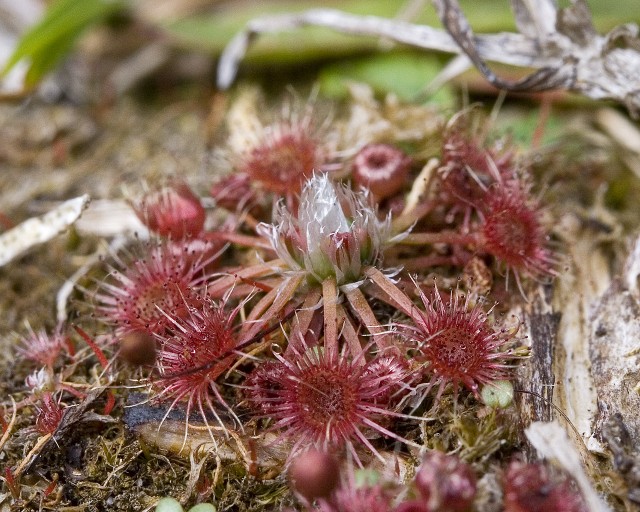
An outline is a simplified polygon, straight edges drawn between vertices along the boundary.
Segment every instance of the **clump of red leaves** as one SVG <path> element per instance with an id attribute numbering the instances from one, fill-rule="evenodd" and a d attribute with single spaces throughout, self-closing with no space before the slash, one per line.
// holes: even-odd
<path id="1" fill-rule="evenodd" d="M 514 273 L 521 289 L 520 276 L 537 277 L 553 274 L 554 259 L 547 245 L 539 205 L 531 198 L 529 182 L 511 147 L 487 144 L 483 132 L 470 124 L 471 115 L 458 116 L 446 129 L 439 171 L 422 198 L 426 203 L 402 214 L 398 225 L 416 225 L 413 233 L 395 232 L 393 219 L 380 217 L 372 200 L 391 200 L 407 192 L 411 158 L 390 144 L 365 144 L 353 160 L 352 175 L 355 187 L 369 188 L 372 194 L 334 183 L 328 174 L 312 174 L 328 162 L 309 113 L 300 118 L 290 117 L 258 130 L 243 154 L 235 162 L 237 172 L 211 187 L 218 203 L 233 209 L 232 197 L 248 207 L 247 226 L 255 230 L 255 236 L 237 232 L 204 232 L 198 200 L 180 186 L 144 201 L 149 226 L 162 235 L 178 238 L 188 234 L 203 240 L 222 240 L 260 251 L 264 262 L 242 267 L 233 264 L 216 274 L 206 273 L 203 259 L 189 258 L 166 243 L 149 256 L 123 265 L 97 296 L 100 316 L 110 321 L 120 334 L 141 328 L 153 334 L 157 343 L 156 373 L 151 376 L 155 396 L 206 415 L 216 416 L 219 406 L 234 412 L 222 395 L 220 377 L 239 361 L 247 342 L 260 341 L 281 320 L 285 336 L 272 334 L 283 350 L 262 358 L 241 359 L 249 367 L 241 387 L 254 418 L 262 418 L 294 454 L 310 448 L 347 450 L 358 462 L 363 449 L 381 458 L 373 440 L 376 435 L 407 442 L 393 431 L 393 420 L 401 416 L 410 392 L 422 399 L 436 387 L 436 402 L 450 385 L 456 397 L 463 387 L 477 396 L 481 385 L 510 378 L 514 356 L 510 348 L 518 329 L 496 327 L 473 293 L 462 297 L 456 290 L 445 300 L 436 288 L 431 296 L 420 290 L 421 307 L 407 293 L 408 275 L 381 268 L 392 245 L 402 246 L 391 253 L 390 263 L 419 270 L 423 276 L 434 269 L 463 270 L 474 259 L 485 265 L 494 259 L 500 269 Z M 249 209 L 258 189 L 282 196 L 270 219 L 261 208 Z M 382 302 L 404 315 L 389 330 L 375 305 Z M 242 309 L 247 321 L 237 328 L 233 322 Z M 202 297 L 223 298 L 220 303 Z M 423 255 L 412 254 L 412 246 Z"/>
<path id="2" fill-rule="evenodd" d="M 44 392 L 41 398 L 40 403 L 37 407 L 37 413 L 35 425 L 36 430 L 41 434 L 53 434 L 56 430 L 62 419 L 64 411 L 59 402 L 56 401 L 51 392 Z"/>
<path id="3" fill-rule="evenodd" d="M 472 507 L 477 483 L 470 468 L 455 457 L 435 452 L 426 455 L 414 481 L 407 488 L 385 483 L 356 484 L 352 474 L 338 486 L 332 458 L 346 455 L 359 466 L 372 455 L 384 463 L 384 443 L 418 444 L 398 434 L 396 420 L 416 422 L 404 409 L 436 389 L 435 402 L 451 387 L 456 397 L 465 388 L 477 396 L 480 385 L 511 378 L 517 328 L 496 327 L 475 293 L 411 291 L 431 273 L 454 277 L 473 267 L 489 273 L 485 293 L 490 293 L 494 276 L 513 274 L 524 296 L 526 280 L 555 275 L 556 258 L 549 247 L 540 204 L 533 196 L 526 168 L 510 145 L 490 144 L 468 114 L 457 116 L 445 130 L 440 163 L 432 180 L 412 180 L 412 158 L 390 144 L 366 143 L 340 175 L 350 174 L 354 184 L 335 183 L 327 172 L 332 156 L 315 130 L 309 112 L 301 118 L 290 117 L 266 127 L 234 162 L 236 173 L 211 186 L 217 204 L 232 211 L 241 211 L 230 230 L 206 231 L 206 212 L 198 196 L 183 182 L 175 181 L 141 199 L 133 209 L 157 237 L 136 254 L 114 255 L 109 274 L 94 296 L 94 315 L 112 329 L 122 359 L 140 366 L 154 400 L 166 403 L 167 413 L 180 406 L 186 410 L 186 423 L 195 412 L 208 427 L 211 417 L 224 429 L 229 428 L 220 411 L 235 418 L 239 431 L 251 424 L 265 427 L 290 449 L 288 462 L 313 453 L 316 460 L 299 471 L 295 486 L 311 506 L 325 512 L 462 512 Z M 568 484 L 554 482 L 540 466 L 510 466 L 505 482 L 506 512 L 525 512 L 527 500 L 568 512 L 581 510 Z M 29 378 L 34 388 L 61 380 L 53 372 L 64 338 L 42 332 L 24 339 L 21 355 L 48 367 Z M 64 412 L 49 390 L 42 394 L 35 423 L 38 432 L 53 434 Z M 242 421 L 236 414 L 236 398 L 224 379 L 235 370 L 233 377 L 248 406 Z M 228 266 L 213 270 L 225 241 L 237 245 Z M 113 370 L 102 350 L 77 327 L 105 369 Z M 404 205 L 400 214 L 387 205 L 388 216 L 379 214 L 379 201 Z M 260 194 L 277 204 L 270 216 Z M 108 411 L 115 403 L 110 391 Z M 419 273 L 411 277 L 402 268 Z"/>

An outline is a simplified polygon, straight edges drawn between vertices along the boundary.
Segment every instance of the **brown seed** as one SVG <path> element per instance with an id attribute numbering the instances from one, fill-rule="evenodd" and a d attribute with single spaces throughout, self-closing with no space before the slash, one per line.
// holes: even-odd
<path id="1" fill-rule="evenodd" d="M 143 331 L 133 331 L 123 336 L 120 341 L 120 346 L 119 357 L 126 362 L 135 366 L 144 366 L 154 364 L 156 357 L 156 345 L 155 341 L 151 335 Z"/>
<path id="2" fill-rule="evenodd" d="M 296 457 L 289 470 L 289 478 L 294 489 L 301 495 L 311 501 L 317 498 L 328 497 L 336 487 L 339 481 L 339 465 L 333 456 L 325 452 L 312 448 Z"/>

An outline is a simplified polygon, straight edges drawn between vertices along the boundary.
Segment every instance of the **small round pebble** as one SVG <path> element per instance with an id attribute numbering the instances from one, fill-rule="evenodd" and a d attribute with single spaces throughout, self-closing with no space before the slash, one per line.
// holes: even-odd
<path id="1" fill-rule="evenodd" d="M 485 385 L 481 392 L 481 396 L 484 403 L 488 406 L 495 409 L 498 408 L 504 408 L 511 404 L 513 400 L 514 392 L 512 382 L 504 380 L 505 381 L 496 381 Z"/>
<path id="2" fill-rule="evenodd" d="M 179 502 L 175 498 L 165 497 L 158 502 L 156 506 L 155 512 L 183 512 L 183 508 Z"/>
<path id="3" fill-rule="evenodd" d="M 202 503 L 197 505 L 196 505 L 189 510 L 189 512 L 216 512 L 217 510 L 215 506 L 211 504 Z"/>

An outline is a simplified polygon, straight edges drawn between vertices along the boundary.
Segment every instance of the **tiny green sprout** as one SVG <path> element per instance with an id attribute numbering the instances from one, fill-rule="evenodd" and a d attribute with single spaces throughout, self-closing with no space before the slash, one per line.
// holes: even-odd
<path id="1" fill-rule="evenodd" d="M 217 510 L 215 506 L 211 504 L 201 503 L 189 509 L 189 512 L 216 512 Z"/>
<path id="2" fill-rule="evenodd" d="M 358 488 L 369 487 L 373 487 L 379 483 L 380 479 L 379 473 L 372 469 L 364 468 L 355 471 L 354 474 L 355 487 Z"/>
<path id="3" fill-rule="evenodd" d="M 488 406 L 492 408 L 505 408 L 512 403 L 513 399 L 514 391 L 512 383 L 506 380 L 497 381 L 484 385 L 481 392 L 482 401 Z"/>
<path id="4" fill-rule="evenodd" d="M 181 505 L 176 499 L 169 497 L 165 497 L 158 502 L 156 506 L 155 512 L 183 512 L 183 509 Z"/>

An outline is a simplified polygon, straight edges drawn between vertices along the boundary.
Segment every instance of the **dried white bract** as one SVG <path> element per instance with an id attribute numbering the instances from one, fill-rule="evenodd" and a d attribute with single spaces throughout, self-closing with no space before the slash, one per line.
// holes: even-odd
<path id="1" fill-rule="evenodd" d="M 354 192 L 342 185 L 332 183 L 326 174 L 316 174 L 305 185 L 301 197 L 297 215 L 292 214 L 282 201 L 277 204 L 273 224 L 261 224 L 258 229 L 260 234 L 268 238 L 277 254 L 286 264 L 289 270 L 305 272 L 319 283 L 329 277 L 335 277 L 338 285 L 354 283 L 362 280 L 362 270 L 364 266 L 376 264 L 379 260 L 382 247 L 392 241 L 390 219 L 379 220 L 364 192 Z"/>

